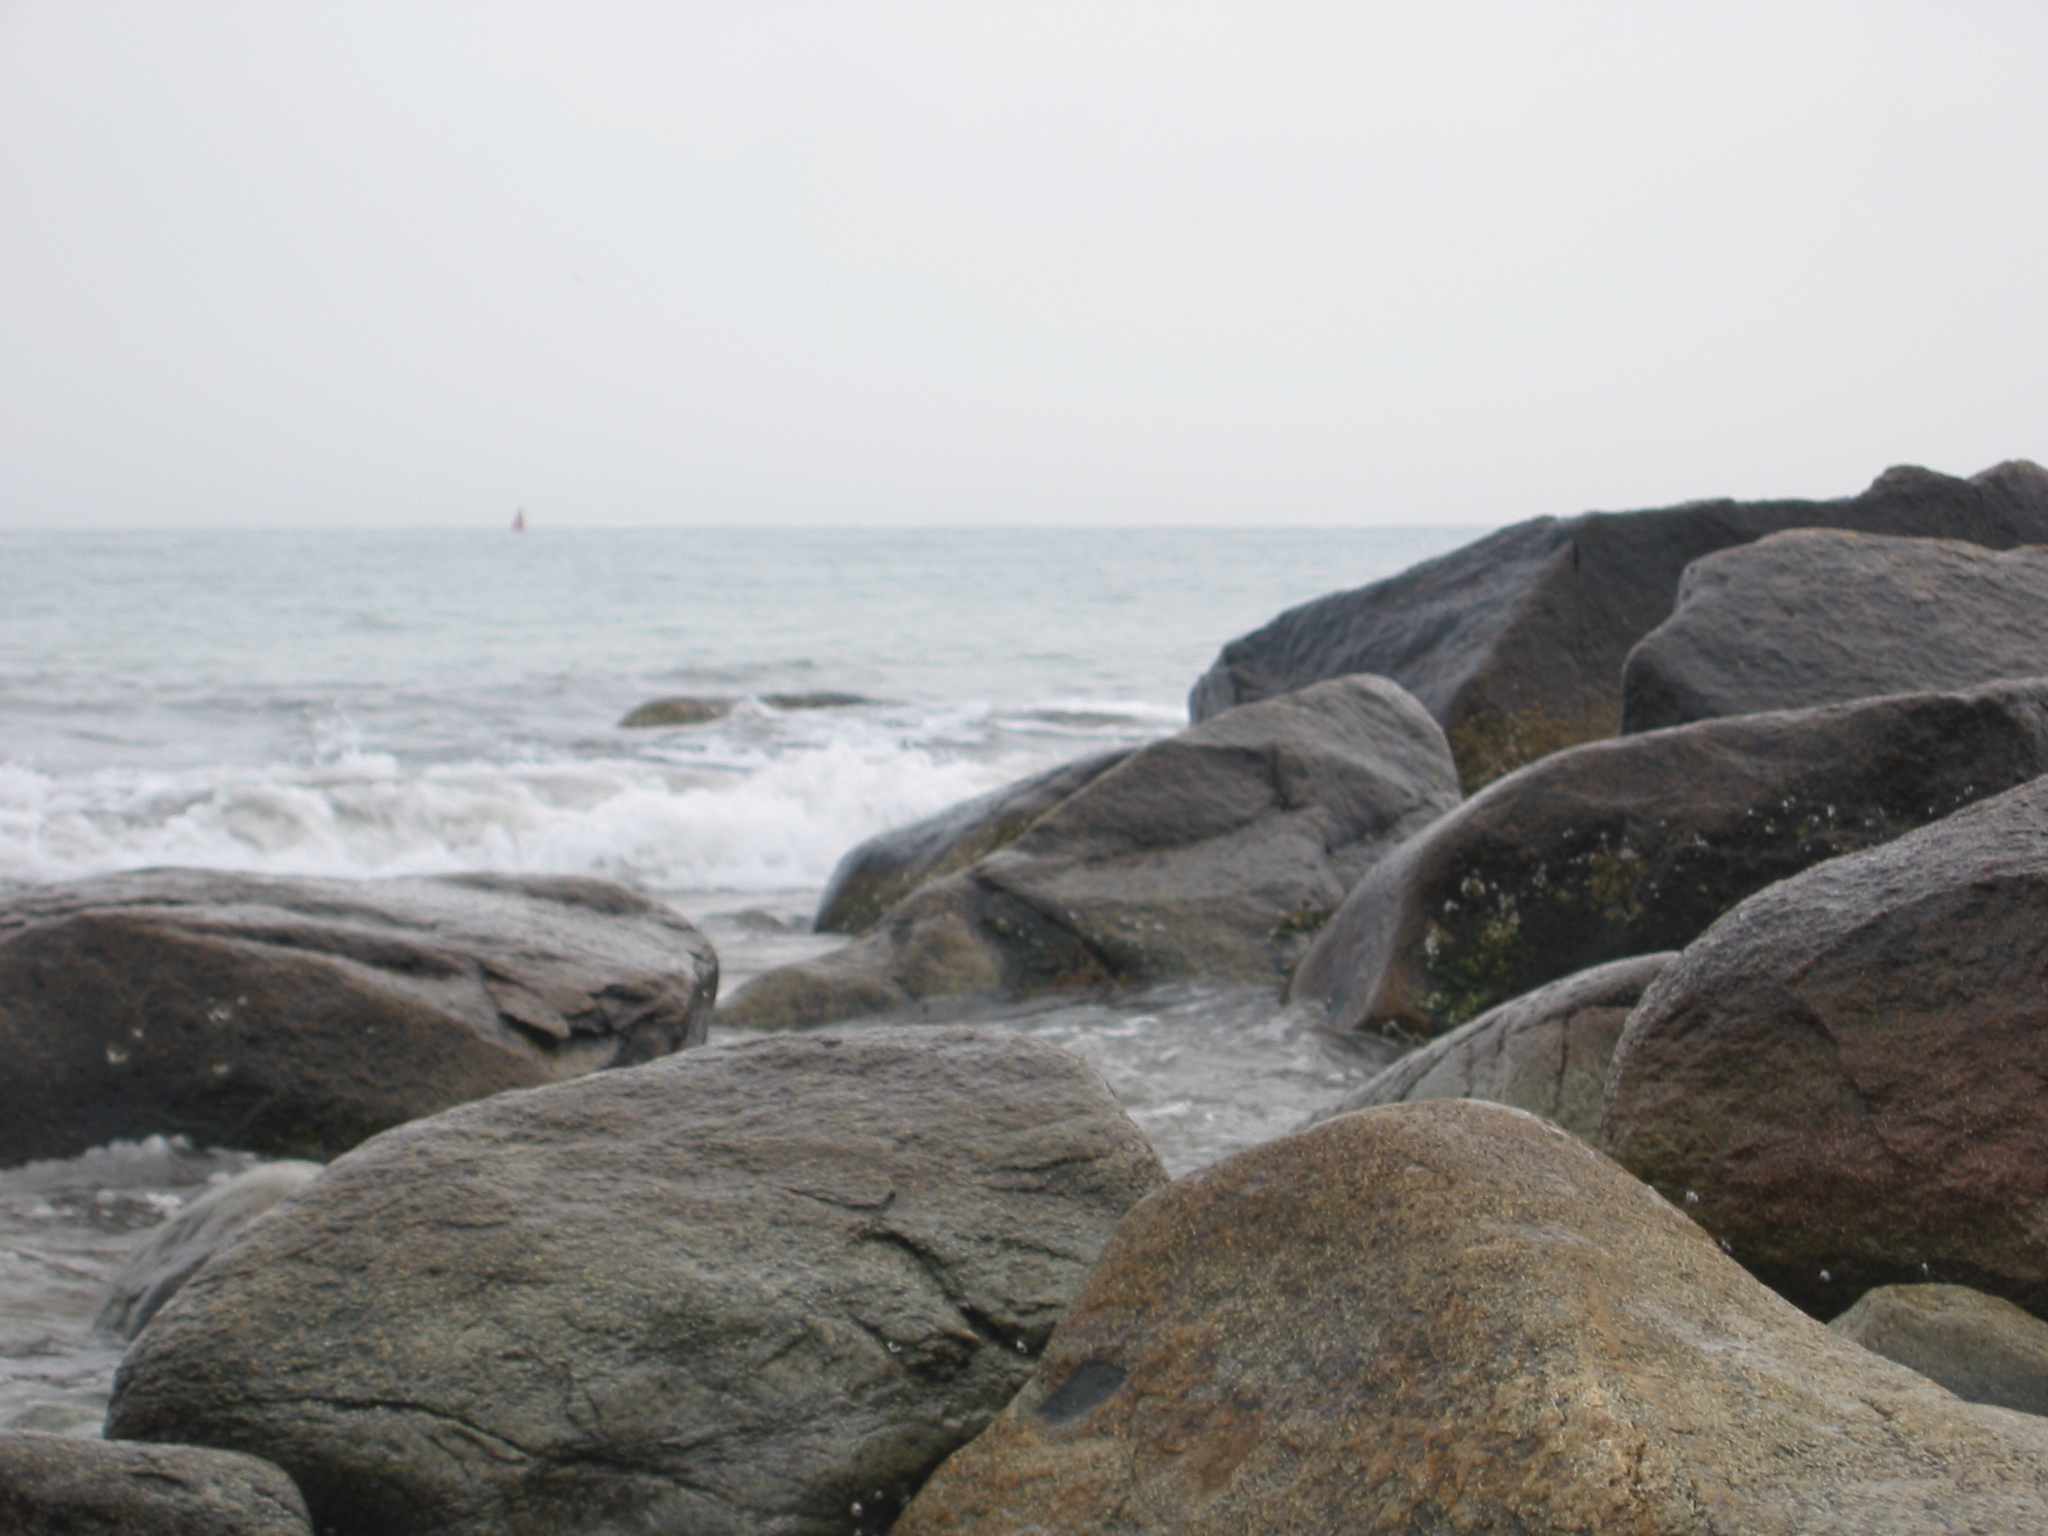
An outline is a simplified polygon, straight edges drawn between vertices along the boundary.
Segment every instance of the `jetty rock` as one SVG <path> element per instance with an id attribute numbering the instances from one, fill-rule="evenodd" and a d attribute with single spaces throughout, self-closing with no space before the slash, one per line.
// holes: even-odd
<path id="1" fill-rule="evenodd" d="M 1957 540 L 1884 537 L 1829 529 L 1805 529 L 1778 534 L 1703 558 L 1686 569 L 1673 613 L 1631 650 L 1623 671 L 1623 731 L 1649 730 L 1706 718 L 1814 705 L 1903 692 L 1959 690 L 2000 678 L 2048 676 L 2048 547 L 1997 552 Z"/>
<path id="2" fill-rule="evenodd" d="M 1396 850 L 1366 874 L 1307 953 L 1290 984 L 1290 997 L 1320 1005 L 1329 1027 L 1413 1040 L 1434 1037 L 1546 982 L 1613 959 L 1685 947 L 1741 899 L 1822 861 L 1870 848 L 2048 772 L 2048 680 L 2031 678 L 1958 693 L 1903 695 L 1818 708 L 1725 718 L 1572 747 L 1494 783 Z"/>
<path id="3" fill-rule="evenodd" d="M 1131 754 L 1127 749 L 1084 757 L 960 803 L 919 822 L 879 834 L 856 846 L 840 860 L 820 899 L 814 927 L 817 932 L 857 934 L 872 928 L 890 909 L 920 887 L 966 869 L 985 856 L 1014 842 L 1047 812 Z"/>
<path id="4" fill-rule="evenodd" d="M 1834 1317 L 1874 1286 L 1928 1280 L 1972 1286 L 2040 1314 L 2048 1310 L 2048 975 L 2048 781 L 2034 781 L 1871 851 L 1827 862 L 1749 898 L 1702 935 L 1650 987 L 1626 1027 L 1611 1066 L 1603 1111 L 1602 1143 L 1625 1166 L 1683 1207 L 1752 1273 L 1817 1316 Z"/>
<path id="5" fill-rule="evenodd" d="M 1013 843 L 899 901 L 870 933 L 841 951 L 764 973 L 739 991 L 720 1013 L 721 1023 L 760 1029 L 800 1027 L 868 1014 L 909 1012 L 932 999 L 1016 998 L 1059 988 L 1124 986 L 1199 979 L 1279 987 L 1309 941 L 1368 867 L 1392 846 L 1458 803 L 1455 773 L 1441 730 L 1406 692 L 1386 679 L 1351 676 L 1233 711 L 1131 753 L 1041 814 Z"/>
<path id="6" fill-rule="evenodd" d="M 0 1430 L 0 1528 L 13 1536 L 313 1536 L 304 1501 L 283 1471 L 252 1456 L 189 1446 L 128 1444 L 57 1435 Z"/>
<path id="7" fill-rule="evenodd" d="M 653 1058 L 703 1040 L 716 993 L 717 959 L 703 935 L 669 908 L 617 885 L 590 879 L 474 875 L 398 880 L 294 879 L 191 870 L 156 870 L 37 888 L 0 903 L 0 1164 L 74 1155 L 117 1138 L 183 1134 L 198 1143 L 322 1161 L 389 1127 L 476 1097 Z"/>
<path id="8" fill-rule="evenodd" d="M 1510 1105 L 1534 1113 L 1591 1142 L 1598 1137 L 1604 1088 L 1613 1052 L 1627 1019 L 1648 986 L 1677 955 L 1663 952 L 1610 962 L 1559 980 L 1499 1005 L 1461 1027 L 1411 1050 L 1308 1123 L 1318 1123 L 1343 1113 L 1386 1104 L 1444 1098 L 1471 1098 Z"/>
<path id="9" fill-rule="evenodd" d="M 1445 728 L 1467 792 L 1552 751 L 1618 733 L 1623 721 L 1622 671 L 1631 648 L 1670 614 L 1686 568 L 1701 557 L 1793 527 L 1836 527 L 1871 533 L 1958 539 L 1995 549 L 2048 541 L 2048 470 L 2015 460 L 1966 480 L 1906 466 L 1888 470 L 1860 495 L 1833 501 L 1702 501 L 1662 510 L 1540 518 L 1514 525 L 1387 580 L 1305 603 L 1229 644 L 1191 692 L 1190 713 L 1198 721 L 1231 707 L 1355 671 L 1386 675 L 1409 689 Z"/>
<path id="10" fill-rule="evenodd" d="M 1903 1536 L 2048 1529 L 2048 1422 L 1969 1403 L 1834 1334 L 1755 1282 L 1688 1219 L 1579 1139 L 1522 1111 L 1465 1099 L 1363 1110 L 1237 1154 L 1139 1204 L 1119 1227 L 1054 1335 L 1032 1380 L 985 1434 L 940 1467 L 895 1526 L 895 1536 L 1011 1536 L 1100 1531 L 1132 1536 L 1320 1536 L 1339 1531 L 1468 1532 Z"/>
<path id="11" fill-rule="evenodd" d="M 839 1536 L 882 1531 L 936 1463 L 977 1433 L 1020 1387 L 1094 1257 L 1127 1209 L 1166 1182 L 1157 1156 L 1090 1065 L 1051 1046 L 1000 1032 L 915 1025 L 714 1044 L 644 1065 L 466 1105 L 367 1141 L 208 1263 L 142 1332 L 124 1360 L 106 1422 L 110 1436 L 228 1446 L 273 1459 L 298 1481 L 319 1529 L 334 1536 L 498 1536 L 505 1531 L 688 1531 L 697 1536 Z"/>
<path id="12" fill-rule="evenodd" d="M 1924 1283 L 1877 1287 L 1828 1326 L 1844 1337 L 1926 1376 L 1965 1400 L 2048 1416 L 2048 1323 L 2009 1302 L 1963 1286 Z"/>

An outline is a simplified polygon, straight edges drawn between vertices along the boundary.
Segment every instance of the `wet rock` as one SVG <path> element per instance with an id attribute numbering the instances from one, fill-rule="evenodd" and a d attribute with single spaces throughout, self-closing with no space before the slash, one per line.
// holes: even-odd
<path id="1" fill-rule="evenodd" d="M 1704 555 L 1793 527 L 1843 527 L 1871 533 L 1962 539 L 1994 549 L 2048 541 L 2048 471 L 2018 460 L 1965 480 L 1913 468 L 1892 468 L 1857 497 L 1830 501 L 1702 502 L 1656 511 L 1543 519 L 1517 524 L 1388 580 L 1306 603 L 1228 645 L 1190 696 L 1193 719 L 1353 671 L 1383 674 L 1409 688 L 1446 730 L 1467 792 L 1559 748 L 1616 734 L 1622 723 L 1621 673 L 1630 649 L 1670 614 L 1683 570 Z"/>
<path id="2" fill-rule="evenodd" d="M 1099 1531 L 1131 1536 L 1321 1536 L 1336 1531 L 1594 1533 L 1772 1536 L 2034 1530 L 2048 1522 L 2048 1424 L 1968 1403 L 1838 1337 L 1759 1286 L 1679 1213 L 1578 1140 L 1519 1110 L 1447 1099 L 1367 1110 L 1248 1150 L 1174 1184 L 1125 1218 L 1057 1330 L 1033 1379 L 986 1433 L 939 1469 L 896 1525 L 896 1536 L 996 1536 Z"/>
<path id="3" fill-rule="evenodd" d="M 762 702 L 774 708 L 787 712 L 852 707 L 875 702 L 858 695 L 827 690 L 793 694 L 785 693 L 763 695 Z"/>
<path id="4" fill-rule="evenodd" d="M 0 1431 L 0 1528 L 13 1536 L 313 1536 L 303 1500 L 284 1472 L 253 1457 L 185 1446 L 124 1444 L 65 1436 Z"/>
<path id="5" fill-rule="evenodd" d="M 679 696 L 653 700 L 636 707 L 619 721 L 619 728 L 633 729 L 695 725 L 712 722 L 730 714 L 736 703 L 734 699 Z"/>
<path id="6" fill-rule="evenodd" d="M 1649 730 L 1707 718 L 1815 705 L 1904 692 L 1961 690 L 1996 679 L 2048 675 L 2048 548 L 2024 548 L 1998 553 L 1957 540 L 1894 538 L 1811 528 L 1783 533 L 1700 559 L 1685 570 L 1675 611 L 1631 651 L 1623 673 L 1625 732 Z"/>
<path id="7" fill-rule="evenodd" d="M 1440 731 L 1410 696 L 1386 679 L 1355 676 L 1236 710 L 1131 754 L 1041 815 L 1017 840 L 958 874 L 922 887 L 894 907 L 870 934 L 835 954 L 768 972 L 741 989 L 721 1013 L 722 1021 L 747 1028 L 792 1028 L 870 1013 L 909 1011 L 925 1000 L 1025 996 L 1058 988 L 1142 985 L 1197 978 L 1277 987 L 1347 890 L 1389 847 L 1457 803 L 1454 772 Z"/>
<path id="8" fill-rule="evenodd" d="M 1543 1116 L 1586 1140 L 1598 1136 L 1604 1085 L 1613 1051 L 1626 1021 L 1645 989 L 1676 955 L 1665 952 L 1610 962 L 1551 983 L 1493 1008 L 1459 1028 L 1409 1052 L 1310 1122 L 1316 1123 L 1350 1111 L 1392 1103 L 1447 1098 L 1473 1098 L 1510 1105 Z"/>
<path id="9" fill-rule="evenodd" d="M 1124 1210 L 1165 1181 L 1156 1156 L 1087 1063 L 1010 1034 L 919 1027 L 717 1044 L 631 1069 L 468 1105 L 367 1142 L 208 1264 L 141 1334 L 125 1361 L 108 1418 L 111 1434 L 244 1448 L 274 1459 L 299 1480 L 321 1530 L 347 1536 L 625 1529 L 792 1536 L 880 1531 L 936 1462 L 979 1430 L 1021 1384 L 1082 1274 Z"/>
<path id="10" fill-rule="evenodd" d="M 320 1164 L 288 1160 L 255 1167 L 205 1192 L 151 1234 L 131 1255 L 111 1285 L 109 1299 L 94 1322 L 97 1329 L 131 1339 L 210 1256 L 322 1170 Z"/>
<path id="11" fill-rule="evenodd" d="M 1868 848 L 2048 771 L 2048 680 L 2036 679 L 1959 693 L 1906 695 L 1810 710 L 1731 718 L 1575 747 L 1499 781 L 1393 853 L 1363 879 L 1305 957 L 1290 986 L 1291 996 L 1321 1004 L 1331 1026 L 1411 1039 L 1433 1037 L 1555 978 L 1617 958 L 1685 946 L 1738 901 L 1823 860 Z"/>
<path id="12" fill-rule="evenodd" d="M 1751 897 L 1707 931 L 1651 986 L 1626 1028 L 1609 1075 L 1603 1141 L 1626 1166 L 1684 1207 L 1752 1272 L 1816 1315 L 1833 1317 L 1874 1286 L 1928 1280 L 1969 1285 L 2039 1312 L 2048 1310 L 2048 923 L 2048 780 L 2039 780 L 1877 849 L 1826 863 Z"/>
<path id="13" fill-rule="evenodd" d="M 961 803 L 922 821 L 878 835 L 859 845 L 840 860 L 821 898 L 815 927 L 818 932 L 858 934 L 872 927 L 894 906 L 921 886 L 964 870 L 988 854 L 1017 840 L 1044 814 L 1131 754 L 1126 750 L 1085 757 Z"/>
<path id="14" fill-rule="evenodd" d="M 479 876 L 377 881 L 287 879 L 187 870 L 161 870 L 42 888 L 0 903 L 0 1152 L 0 1164 L 74 1155 L 114 1139 L 181 1133 L 199 1143 L 324 1160 L 382 1129 L 482 1095 L 654 1057 L 702 1040 L 716 989 L 717 960 L 699 933 L 666 906 L 597 880 Z"/>
<path id="15" fill-rule="evenodd" d="M 2048 1416 L 2048 1323 L 2007 1301 L 1962 1286 L 1919 1284 L 1880 1287 L 1865 1294 L 1851 1309 L 1829 1325 L 1834 1331 L 1870 1350 L 1930 1378 L 1965 1400 Z"/>

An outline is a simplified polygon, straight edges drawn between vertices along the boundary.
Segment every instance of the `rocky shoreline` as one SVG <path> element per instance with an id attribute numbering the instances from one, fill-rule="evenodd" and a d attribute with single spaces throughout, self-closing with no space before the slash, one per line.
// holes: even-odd
<path id="1" fill-rule="evenodd" d="M 1520 524 L 1377 585 L 1313 602 L 1224 647 L 1176 737 L 1039 776 L 852 851 L 819 914 L 844 949 L 757 977 L 718 1012 L 743 1037 L 707 1046 L 718 961 L 686 921 L 632 891 L 591 880 L 294 881 L 162 870 L 22 893 L 0 904 L 0 1162 L 162 1132 L 326 1165 L 258 1173 L 197 1203 L 138 1255 L 103 1317 L 128 1346 L 102 1441 L 0 1431 L 0 1525 L 10 1530 L 504 1536 L 622 1532 L 1031 1536 L 1057 1532 L 1965 1532 L 2048 1525 L 2048 727 L 2048 471 L 2012 462 L 1966 480 L 1900 468 L 1840 502 L 1720 503 Z M 1183 981 L 1267 986 L 1392 1062 L 1335 1108 L 1304 1102 L 1302 1128 L 1174 1181 L 1091 1066 L 973 1015 L 995 1003 Z"/>

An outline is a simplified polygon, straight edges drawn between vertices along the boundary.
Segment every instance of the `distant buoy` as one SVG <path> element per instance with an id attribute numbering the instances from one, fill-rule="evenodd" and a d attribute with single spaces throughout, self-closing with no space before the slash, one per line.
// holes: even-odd
<path id="1" fill-rule="evenodd" d="M 516 512 L 510 528 L 515 532 L 524 532 L 527 528 L 526 515 L 523 508 L 519 508 Z"/>

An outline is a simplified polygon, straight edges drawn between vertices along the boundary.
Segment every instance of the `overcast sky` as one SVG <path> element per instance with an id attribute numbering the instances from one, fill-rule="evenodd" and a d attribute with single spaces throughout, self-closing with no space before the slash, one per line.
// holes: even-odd
<path id="1" fill-rule="evenodd" d="M 2048 447 L 2048 4 L 2025 3 L 1352 3 L 841 3 L 600 4 L 0 0 L 0 527 L 500 524 L 522 503 L 545 525 L 920 523 L 1468 523 L 1710 497 L 1852 493 L 1894 461 L 1967 473 Z"/>

